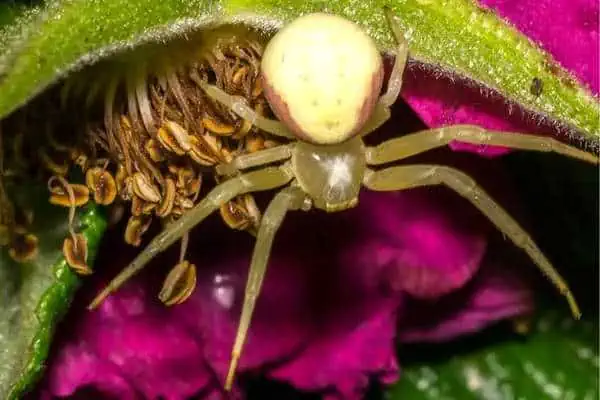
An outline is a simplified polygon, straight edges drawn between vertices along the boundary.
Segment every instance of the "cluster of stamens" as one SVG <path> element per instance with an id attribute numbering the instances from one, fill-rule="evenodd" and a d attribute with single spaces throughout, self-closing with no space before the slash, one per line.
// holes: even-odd
<path id="1" fill-rule="evenodd" d="M 229 177 L 216 175 L 214 166 L 230 161 L 239 154 L 257 151 L 277 144 L 251 125 L 206 95 L 197 82 L 209 82 L 234 95 L 243 97 L 258 114 L 270 116 L 270 110 L 264 97 L 259 71 L 262 48 L 258 41 L 231 39 L 218 42 L 201 56 L 187 64 L 108 84 L 100 101 L 90 100 L 90 92 L 84 100 L 69 81 L 59 85 L 2 123 L 0 148 L 2 178 L 0 182 L 0 245 L 8 247 L 10 256 L 17 262 L 31 262 L 37 255 L 38 238 L 29 230 L 30 224 L 15 222 L 15 205 L 6 189 L 6 185 L 31 178 L 47 180 L 50 204 L 69 208 L 69 235 L 63 243 L 63 253 L 69 265 L 81 275 L 93 272 L 87 263 L 87 243 L 84 236 L 76 230 L 75 210 L 91 201 L 99 205 L 110 206 L 115 215 L 128 215 L 124 236 L 126 244 L 141 246 L 143 236 L 155 218 L 168 225 L 198 203 L 206 179 L 209 187 Z M 180 261 L 168 275 L 159 297 L 168 305 L 180 303 L 191 294 L 196 278 L 195 266 L 185 260 L 187 236 L 182 240 Z M 261 216 L 252 195 L 241 195 L 220 208 L 221 217 L 230 228 L 255 232 Z"/>

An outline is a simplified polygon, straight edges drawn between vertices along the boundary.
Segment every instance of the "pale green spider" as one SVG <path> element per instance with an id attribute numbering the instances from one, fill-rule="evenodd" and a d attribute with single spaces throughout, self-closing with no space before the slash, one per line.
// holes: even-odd
<path id="1" fill-rule="evenodd" d="M 598 164 L 598 157 L 549 138 L 517 133 L 506 134 L 469 125 L 453 126 L 426 130 L 390 140 L 374 147 L 366 147 L 362 138 L 382 125 L 390 117 L 390 106 L 398 99 L 408 52 L 407 44 L 390 11 L 386 9 L 385 13 L 398 44 L 394 67 L 385 93 L 379 97 L 383 83 L 383 63 L 381 55 L 371 38 L 357 25 L 339 16 L 320 13 L 306 15 L 295 20 L 278 32 L 268 44 L 264 52 L 261 67 L 266 96 L 274 112 L 281 121 L 270 120 L 255 114 L 242 98 L 233 97 L 197 78 L 196 82 L 209 95 L 266 132 L 289 139 L 290 143 L 238 157 L 229 164 L 218 166 L 218 173 L 232 177 L 217 186 L 194 208 L 155 237 L 148 247 L 99 294 L 89 307 L 93 308 L 142 268 L 155 256 L 166 249 L 223 204 L 239 194 L 285 187 L 276 194 L 264 213 L 256 238 L 240 321 L 225 387 L 230 390 L 264 276 L 274 237 L 288 210 L 309 210 L 312 206 L 328 212 L 345 210 L 356 205 L 361 186 L 378 191 L 404 190 L 431 185 L 445 185 L 470 201 L 518 246 L 522 248 L 566 297 L 575 317 L 580 317 L 579 309 L 568 286 L 524 229 L 466 174 L 452 168 L 440 165 L 406 165 L 375 169 L 369 167 L 389 163 L 448 144 L 454 140 L 477 144 L 497 145 L 526 150 L 554 152 Z"/>

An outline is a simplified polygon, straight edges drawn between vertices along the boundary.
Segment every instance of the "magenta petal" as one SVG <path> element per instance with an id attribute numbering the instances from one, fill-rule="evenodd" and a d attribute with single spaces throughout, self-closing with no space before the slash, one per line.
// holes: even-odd
<path id="1" fill-rule="evenodd" d="M 376 246 L 369 232 L 371 226 L 361 226 L 361 220 L 355 217 L 359 211 L 332 215 L 293 213 L 288 217 L 276 240 L 262 291 L 255 312 L 240 364 L 240 374 L 271 364 L 269 376 L 286 381 L 299 388 L 315 391 L 331 390 L 336 393 L 360 393 L 372 375 L 387 380 L 396 377 L 397 369 L 394 359 L 395 311 L 397 300 L 382 297 L 380 267 L 372 261 Z M 210 275 L 219 270 L 219 284 L 213 279 L 202 278 L 196 292 L 188 302 L 174 310 L 189 330 L 202 332 L 205 342 L 205 358 L 220 378 L 224 378 L 229 363 L 233 337 L 237 328 L 246 275 L 250 259 L 248 246 L 238 244 L 235 253 L 209 255 L 206 251 L 202 257 L 203 271 Z M 324 357 L 330 366 L 315 375 L 316 357 Z M 220 245 L 197 242 L 200 248 L 221 248 L 232 243 L 231 238 Z"/>
<path id="2" fill-rule="evenodd" d="M 487 261 L 476 278 L 471 284 L 460 291 L 427 303 L 407 302 L 400 329 L 400 340 L 404 342 L 433 342 L 449 340 L 458 336 L 476 332 L 496 321 L 528 314 L 533 311 L 533 293 L 521 275 L 513 268 L 507 268 L 507 259 L 502 260 Z"/>
<path id="3" fill-rule="evenodd" d="M 335 320 L 321 328 L 304 352 L 269 374 L 272 378 L 288 381 L 300 389 L 325 391 L 329 398 L 361 399 L 370 379 L 374 378 L 384 383 L 391 383 L 398 378 L 398 367 L 395 356 L 395 346 L 396 302 L 389 301 L 373 304 L 371 309 L 364 312 L 353 310 L 353 318 L 342 324 Z"/>
<path id="4" fill-rule="evenodd" d="M 386 194 L 364 193 L 361 199 L 363 207 L 361 217 L 372 222 L 381 244 L 378 250 L 377 262 L 386 268 L 388 283 L 393 290 L 403 290 L 416 297 L 427 298 L 440 296 L 463 286 L 477 270 L 486 248 L 486 236 L 487 230 L 481 223 L 481 219 L 468 204 L 445 188 L 431 188 L 426 190 L 416 190 Z"/>
<path id="5" fill-rule="evenodd" d="M 187 302 L 172 310 L 173 316 L 189 330 L 204 338 L 204 357 L 221 381 L 225 378 L 231 357 L 231 352 L 244 296 L 245 282 L 250 263 L 251 245 L 251 238 L 239 235 L 246 244 L 236 243 L 236 251 L 225 254 L 211 254 L 205 253 L 194 260 L 199 264 L 199 282 L 194 294 Z M 308 327 L 306 323 L 310 310 L 306 304 L 306 290 L 310 285 L 303 270 L 304 258 L 286 257 L 282 251 L 275 250 L 270 261 L 266 277 L 252 321 L 239 367 L 240 372 L 256 369 L 294 354 L 304 343 Z M 224 240 L 214 247 L 224 248 L 234 242 L 231 236 L 231 241 Z"/>
<path id="6" fill-rule="evenodd" d="M 156 303 L 153 295 L 150 299 L 144 287 L 144 279 L 125 285 L 116 296 L 111 296 L 94 312 L 83 311 L 74 327 L 70 327 L 70 331 L 51 364 L 46 379 L 48 386 L 46 390 L 55 395 L 64 395 L 73 393 L 84 386 L 91 385 L 106 394 L 121 399 L 137 398 L 141 395 L 145 398 L 163 398 L 167 400 L 183 400 L 214 385 L 212 375 L 203 360 L 202 345 L 199 337 L 187 332 L 168 310 Z"/>
<path id="7" fill-rule="evenodd" d="M 536 41 L 564 67 L 570 71 L 597 95 L 599 91 L 599 38 L 598 29 L 599 3 L 593 0 L 480 0 L 480 4 L 490 8 L 531 38 Z M 521 132 L 542 133 L 550 133 L 551 127 L 541 126 L 535 121 L 525 117 L 522 111 L 517 108 L 507 109 L 502 98 L 496 96 L 484 98 L 479 91 L 449 78 L 437 79 L 430 73 L 415 70 L 405 74 L 406 80 L 403 90 L 403 97 L 429 127 L 435 127 L 454 124 L 476 124 L 489 129 Z M 464 143 L 453 142 L 450 147 L 455 150 L 472 152 L 489 157 L 505 154 L 508 150 L 490 146 L 477 146 Z"/>
<path id="8" fill-rule="evenodd" d="M 292 212 L 277 237 L 267 273 L 240 364 L 239 374 L 263 371 L 270 377 L 286 381 L 301 389 L 326 392 L 333 397 L 358 398 L 372 378 L 388 383 L 397 377 L 398 369 L 395 359 L 396 318 L 398 306 L 405 293 L 425 297 L 439 296 L 465 285 L 475 275 L 485 248 L 487 230 L 473 214 L 470 205 L 448 190 L 424 190 L 395 193 L 362 193 L 359 207 L 341 214 Z M 96 311 L 83 313 L 74 331 L 60 349 L 49 372 L 49 387 L 54 394 L 70 393 L 89 383 L 104 391 L 126 398 L 134 393 L 141 393 L 147 398 L 181 399 L 202 391 L 209 392 L 223 381 L 228 367 L 233 339 L 237 326 L 253 240 L 248 234 L 228 231 L 216 218 L 197 227 L 192 236 L 189 257 L 198 267 L 198 286 L 188 302 L 172 308 L 163 307 L 156 299 L 156 268 L 176 258 L 176 248 L 161 257 L 143 273 L 112 296 Z M 92 366 L 88 376 L 73 368 L 79 363 Z M 115 265 L 126 265 L 128 257 L 116 260 L 106 253 L 101 253 Z M 389 270 L 400 271 L 390 280 Z M 218 399 L 220 392 L 210 392 Z M 70 374 L 62 383 L 63 374 Z"/>
<path id="9" fill-rule="evenodd" d="M 123 375 L 120 369 L 108 361 L 101 359 L 83 343 L 68 345 L 62 349 L 47 372 L 46 379 L 49 383 L 44 392 L 46 399 L 55 396 L 65 397 L 73 394 L 79 389 L 86 386 L 92 386 L 105 395 L 124 400 L 136 400 L 136 390 Z"/>

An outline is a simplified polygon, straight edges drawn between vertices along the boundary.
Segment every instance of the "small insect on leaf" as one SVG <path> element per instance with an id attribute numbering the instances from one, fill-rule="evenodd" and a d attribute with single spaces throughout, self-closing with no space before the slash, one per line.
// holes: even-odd
<path id="1" fill-rule="evenodd" d="M 171 306 L 183 303 L 193 292 L 195 288 L 197 278 L 195 265 L 190 263 L 187 261 L 183 261 L 178 264 L 170 271 L 165 280 L 162 288 L 158 296 L 161 301 L 167 306 Z"/>
<path id="2" fill-rule="evenodd" d="M 530 92 L 533 96 L 538 97 L 542 94 L 543 90 L 543 82 L 540 78 L 536 77 L 535 76 L 532 80 L 530 88 Z"/>
<path id="3" fill-rule="evenodd" d="M 15 261 L 19 263 L 25 263 L 33 261 L 37 257 L 39 250 L 38 242 L 39 243 L 38 238 L 21 227 L 16 227 L 9 250 L 9 256 Z"/>
<path id="4" fill-rule="evenodd" d="M 87 240 L 83 234 L 79 233 L 64 239 L 62 252 L 68 265 L 79 275 L 88 275 L 92 273 L 92 269 L 87 264 L 88 251 Z"/>
<path id="5" fill-rule="evenodd" d="M 90 168 L 86 173 L 86 185 L 94 193 L 94 200 L 97 204 L 106 205 L 110 205 L 115 200 L 117 193 L 117 188 L 115 180 L 109 172 L 102 168 L 98 167 Z"/>

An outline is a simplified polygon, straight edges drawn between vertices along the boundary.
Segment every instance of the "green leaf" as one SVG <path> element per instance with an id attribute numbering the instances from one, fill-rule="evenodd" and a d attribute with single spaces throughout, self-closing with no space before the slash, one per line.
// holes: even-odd
<path id="1" fill-rule="evenodd" d="M 34 211 L 34 223 L 30 230 L 39 240 L 39 254 L 34 262 L 23 264 L 16 264 L 9 256 L 5 248 L 0 248 L 0 281 L 2 285 L 0 296 L 0 394 L 1 399 L 16 399 L 40 377 L 43 370 L 55 326 L 67 309 L 80 280 L 67 265 L 62 256 L 62 242 L 68 234 L 67 225 L 67 212 L 49 204 L 47 188 L 41 185 L 10 188 L 18 206 Z M 90 204 L 78 215 L 79 219 L 78 230 L 84 234 L 88 241 L 88 263 L 92 264 L 102 235 L 106 227 L 105 219 L 96 207 Z"/>
<path id="2" fill-rule="evenodd" d="M 4 59 L 7 52 L 10 52 L 7 49 L 11 43 L 14 44 L 22 35 L 21 28 L 32 22 L 41 8 L 36 4 L 26 4 L 22 1 L 15 0 L 0 3 L 0 71 L 3 70 Z"/>
<path id="3" fill-rule="evenodd" d="M 323 11 L 338 13 L 362 24 L 386 51 L 393 48 L 393 41 L 383 16 L 382 6 L 390 5 L 398 16 L 398 22 L 407 34 L 415 60 L 432 64 L 480 82 L 539 115 L 563 122 L 588 138 L 597 141 L 600 137 L 598 101 L 544 52 L 492 13 L 479 8 L 470 0 L 376 0 L 370 1 L 340 0 L 336 2 L 296 0 L 161 0 L 66 0 L 53 2 L 25 31 L 24 37 L 12 43 L 4 68 L 0 65 L 0 74 L 5 76 L 0 85 L 0 118 L 7 115 L 68 71 L 143 41 L 165 39 L 210 22 L 222 23 L 233 20 L 244 20 L 266 30 L 306 12 Z M 544 89 L 537 98 L 529 92 L 534 78 L 543 81 Z"/>
<path id="4" fill-rule="evenodd" d="M 547 116 L 556 121 L 563 121 L 579 129 L 584 136 L 597 142 L 600 138 L 600 102 L 570 74 L 556 63 L 551 56 L 536 45 L 532 41 L 488 10 L 478 7 L 474 1 L 464 0 L 403 0 L 395 10 L 402 16 L 399 20 L 404 32 L 411 32 L 411 41 L 413 53 L 426 63 L 437 64 L 444 68 L 455 71 L 471 79 L 482 82 L 488 87 L 496 90 L 506 98 L 542 116 Z M 533 94 L 531 89 L 535 79 L 543 83 L 543 89 L 539 95 Z"/>
<path id="5" fill-rule="evenodd" d="M 25 7 L 19 3 L 0 3 L 0 32 L 4 30 L 4 26 L 14 22 L 14 21 L 23 11 Z M 0 43 L 6 43 L 2 41 Z"/>
<path id="6" fill-rule="evenodd" d="M 599 370 L 598 339 L 598 321 L 593 322 L 587 321 L 575 322 L 570 317 L 548 312 L 536 323 L 535 332 L 524 337 L 515 337 L 463 354 L 452 356 L 445 362 L 438 363 L 430 362 L 407 366 L 400 380 L 387 394 L 387 400 L 414 399 L 499 399 L 598 399 L 598 376 Z M 467 345 L 471 350 L 476 340 L 469 339 Z M 428 351 L 436 351 L 434 347 L 429 346 Z M 457 346 L 453 344 L 452 351 L 456 351 Z"/>
<path id="7" fill-rule="evenodd" d="M 27 37 L 15 39 L 12 50 L 15 54 L 14 59 L 6 61 L 6 71 L 2 71 L 0 63 L 0 76 L 5 75 L 0 85 L 0 118 L 5 116 L 62 75 L 66 69 L 73 67 L 84 56 L 94 60 L 99 57 L 102 49 L 110 45 L 117 46 L 138 41 L 143 37 L 148 40 L 174 30 L 175 26 L 167 24 L 183 18 L 200 18 L 213 12 L 215 4 L 211 1 L 193 0 L 138 0 L 134 1 L 118 0 L 53 0 L 36 20 L 30 23 Z"/>

